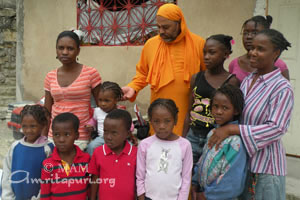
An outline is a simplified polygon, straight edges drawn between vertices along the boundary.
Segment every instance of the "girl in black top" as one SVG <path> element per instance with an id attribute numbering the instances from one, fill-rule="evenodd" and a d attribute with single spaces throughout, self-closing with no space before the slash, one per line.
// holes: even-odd
<path id="1" fill-rule="evenodd" d="M 230 36 L 220 34 L 211 36 L 207 39 L 203 50 L 204 52 L 204 60 L 207 70 L 198 73 L 192 76 L 190 84 L 191 88 L 190 94 L 189 111 L 186 116 L 182 135 L 188 139 L 191 142 L 193 151 L 193 162 L 196 163 L 202 154 L 202 149 L 206 141 L 206 137 L 209 131 L 213 128 L 214 120 L 210 111 L 210 97 L 215 90 L 224 84 L 228 83 L 239 87 L 239 80 L 224 69 L 224 62 L 232 52 L 231 47 L 231 43 L 232 37 Z"/>

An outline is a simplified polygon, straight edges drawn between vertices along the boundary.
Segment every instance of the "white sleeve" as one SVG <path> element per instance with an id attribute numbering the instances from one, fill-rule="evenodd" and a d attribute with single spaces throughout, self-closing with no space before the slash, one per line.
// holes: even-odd
<path id="1" fill-rule="evenodd" d="M 17 141 L 13 143 L 8 152 L 6 156 L 3 161 L 3 169 L 2 186 L 2 196 L 1 194 L 2 200 L 11 200 L 15 199 L 15 195 L 12 189 L 11 184 L 11 174 L 12 156 L 14 148 L 19 142 L 20 141 Z"/>

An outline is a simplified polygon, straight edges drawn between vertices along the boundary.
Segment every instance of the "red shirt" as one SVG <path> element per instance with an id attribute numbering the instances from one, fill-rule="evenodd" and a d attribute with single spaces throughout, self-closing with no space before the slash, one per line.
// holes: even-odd
<path id="1" fill-rule="evenodd" d="M 96 148 L 93 154 L 89 165 L 88 170 L 90 174 L 98 175 L 99 177 L 98 181 L 99 185 L 99 190 L 98 192 L 99 200 L 135 200 L 135 179 L 136 167 L 137 147 L 133 146 L 126 141 L 125 147 L 121 153 L 117 155 L 105 144 L 101 146 Z"/>
<path id="2" fill-rule="evenodd" d="M 89 181 L 89 177 L 87 175 L 88 165 L 90 158 L 89 154 L 83 152 L 75 144 L 76 150 L 76 155 L 74 159 L 73 163 L 70 167 L 70 170 L 68 176 L 65 171 L 58 153 L 56 146 L 51 156 L 47 159 L 43 161 L 43 167 L 41 175 L 41 178 L 43 182 L 41 185 L 41 200 L 65 200 L 86 199 L 87 195 L 87 189 Z"/>

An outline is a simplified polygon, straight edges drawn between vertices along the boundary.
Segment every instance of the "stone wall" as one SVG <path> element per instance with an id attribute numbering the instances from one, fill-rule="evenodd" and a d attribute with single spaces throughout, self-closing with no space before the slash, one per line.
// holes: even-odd
<path id="1" fill-rule="evenodd" d="M 0 119 L 5 118 L 8 103 L 15 101 L 16 97 L 16 33 L 17 35 L 16 28 L 16 6 L 15 2 L 11 1 L 5 1 L 1 0 L 0 3 Z"/>

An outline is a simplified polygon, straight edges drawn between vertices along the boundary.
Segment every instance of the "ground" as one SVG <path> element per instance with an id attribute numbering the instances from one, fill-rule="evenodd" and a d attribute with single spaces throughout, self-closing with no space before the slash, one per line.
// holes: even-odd
<path id="1" fill-rule="evenodd" d="M 12 144 L 14 140 L 13 137 L 12 130 L 11 130 L 8 128 L 5 120 L 0 120 L 0 136 L 1 140 L 0 145 L 0 167 L 2 170 L 2 164 L 3 160 L 7 153 L 11 144 Z"/>

